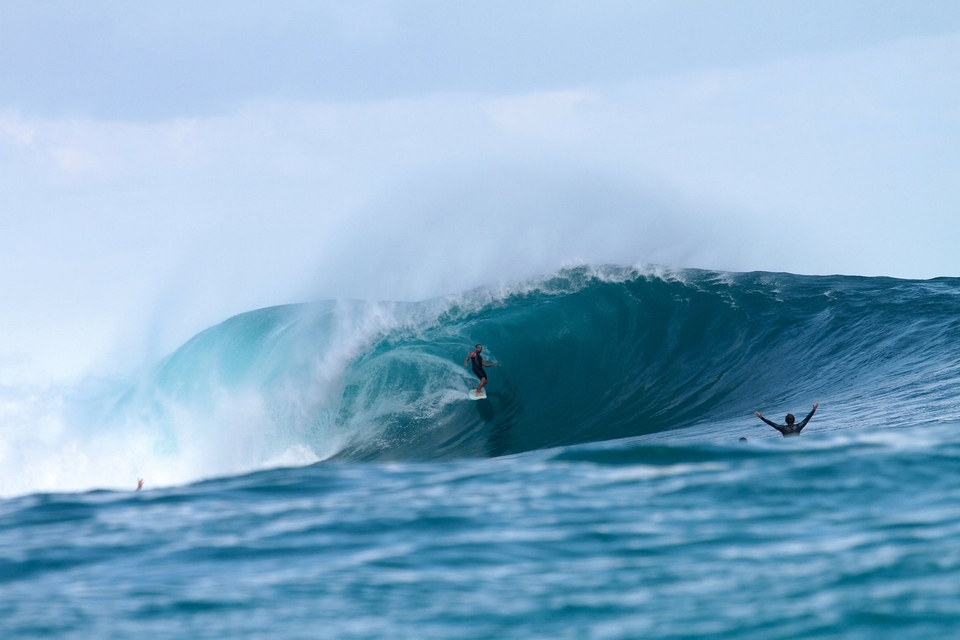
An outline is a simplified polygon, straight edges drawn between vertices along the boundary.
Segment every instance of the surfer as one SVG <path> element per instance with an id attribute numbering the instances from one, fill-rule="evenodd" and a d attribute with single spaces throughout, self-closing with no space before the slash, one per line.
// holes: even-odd
<path id="1" fill-rule="evenodd" d="M 497 362 L 488 362 L 484 361 L 481 355 L 482 351 L 482 344 L 477 344 L 474 351 L 470 352 L 462 365 L 466 367 L 468 362 L 471 362 L 473 371 L 480 381 L 475 393 L 479 396 L 483 388 L 487 383 L 487 376 L 484 367 L 492 367 L 497 366 Z"/>
<path id="2" fill-rule="evenodd" d="M 819 406 L 819 402 L 815 402 L 811 411 L 799 424 L 795 423 L 795 417 L 789 413 L 785 416 L 786 425 L 781 425 L 773 422 L 762 415 L 759 411 L 755 411 L 755 415 L 765 423 L 781 432 L 784 437 L 797 436 L 813 416 Z"/>

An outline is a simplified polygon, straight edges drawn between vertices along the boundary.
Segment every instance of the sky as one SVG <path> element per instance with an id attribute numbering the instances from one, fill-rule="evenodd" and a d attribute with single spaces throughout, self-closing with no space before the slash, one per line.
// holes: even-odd
<path id="1" fill-rule="evenodd" d="M 953 2 L 571 2 L 567 1 L 493 2 L 41 2 L 0 1 L 0 386 L 31 380 L 73 381 L 89 373 L 105 375 L 148 365 L 202 329 L 239 312 L 276 304 L 331 298 L 420 299 L 547 273 L 580 262 L 928 278 L 960 275 L 960 4 Z"/>

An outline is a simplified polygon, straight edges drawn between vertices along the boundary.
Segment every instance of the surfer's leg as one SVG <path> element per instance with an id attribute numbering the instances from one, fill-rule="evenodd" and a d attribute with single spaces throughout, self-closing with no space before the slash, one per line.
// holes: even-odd
<path id="1" fill-rule="evenodd" d="M 485 372 L 481 369 L 474 368 L 473 373 L 478 377 L 479 383 L 475 393 L 479 394 L 482 388 L 486 382 L 486 377 Z"/>

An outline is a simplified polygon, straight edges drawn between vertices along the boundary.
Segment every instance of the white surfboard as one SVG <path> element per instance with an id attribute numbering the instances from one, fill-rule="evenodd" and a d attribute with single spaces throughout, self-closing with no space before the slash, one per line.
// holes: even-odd
<path id="1" fill-rule="evenodd" d="M 481 390 L 480 394 L 478 395 L 475 389 L 471 389 L 468 393 L 468 398 L 471 400 L 475 400 L 486 399 L 487 397 L 485 390 Z"/>

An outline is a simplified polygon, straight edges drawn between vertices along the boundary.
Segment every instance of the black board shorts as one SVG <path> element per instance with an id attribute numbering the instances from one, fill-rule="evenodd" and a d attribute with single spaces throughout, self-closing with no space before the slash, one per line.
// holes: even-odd
<path id="1" fill-rule="evenodd" d="M 473 367 L 473 371 L 476 376 L 481 380 L 483 380 L 487 378 L 485 371 L 481 368 Z"/>

